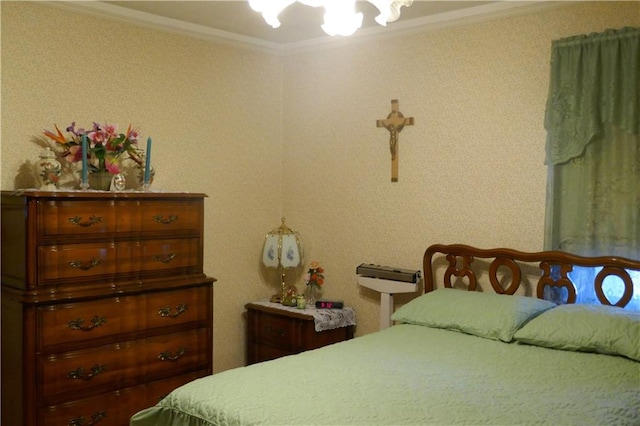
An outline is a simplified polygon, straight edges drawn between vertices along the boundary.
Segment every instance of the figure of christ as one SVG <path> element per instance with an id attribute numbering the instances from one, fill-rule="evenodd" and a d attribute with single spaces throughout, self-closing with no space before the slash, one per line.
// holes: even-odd
<path id="1" fill-rule="evenodd" d="M 414 118 L 412 117 L 405 118 L 402 113 L 399 112 L 399 104 L 398 100 L 391 100 L 392 110 L 386 119 L 380 119 L 376 121 L 377 127 L 384 127 L 389 131 L 390 135 L 389 144 L 392 162 L 392 171 L 391 182 L 398 182 L 398 135 L 405 125 L 414 125 Z"/>

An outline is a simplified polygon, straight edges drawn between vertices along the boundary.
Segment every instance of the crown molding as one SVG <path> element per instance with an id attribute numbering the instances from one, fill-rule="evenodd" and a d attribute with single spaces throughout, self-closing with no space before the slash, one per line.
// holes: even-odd
<path id="1" fill-rule="evenodd" d="M 360 29 L 353 35 L 348 37 L 323 37 L 297 42 L 280 44 L 242 35 L 152 14 L 94 0 L 95 1 L 46 1 L 42 3 L 71 11 L 114 20 L 124 23 L 176 33 L 204 40 L 212 41 L 247 49 L 280 56 L 330 48 L 375 40 L 379 40 L 406 34 L 433 31 L 529 13 L 545 9 L 559 7 L 575 1 L 498 1 L 469 8 L 413 19 L 391 23 L 386 27 L 379 26 Z"/>
<path id="2" fill-rule="evenodd" d="M 114 20 L 123 23 L 181 34 L 200 39 L 214 41 L 268 53 L 280 55 L 284 53 L 284 47 L 280 44 L 216 29 L 175 19 L 152 14 L 94 0 L 88 1 L 54 1 L 42 2 L 48 5 L 70 11 Z"/>

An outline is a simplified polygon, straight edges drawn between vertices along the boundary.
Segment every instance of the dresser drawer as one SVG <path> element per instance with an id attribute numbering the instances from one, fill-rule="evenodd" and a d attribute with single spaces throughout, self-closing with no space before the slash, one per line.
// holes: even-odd
<path id="1" fill-rule="evenodd" d="M 73 426 L 88 425 L 111 426 L 122 426 L 128 424 L 129 411 L 126 402 L 126 398 L 135 398 L 135 394 L 131 391 L 127 392 L 115 391 L 108 393 L 46 407 L 42 409 L 38 410 L 38 419 L 37 424 L 47 426 Z"/>
<path id="2" fill-rule="evenodd" d="M 208 363 L 206 347 L 209 332 L 205 329 L 196 329 L 183 332 L 100 346 L 92 348 L 38 357 L 38 368 L 44 380 L 42 387 L 43 402 L 48 405 L 67 399 L 71 396 L 96 394 L 96 390 L 113 389 L 127 385 L 131 386 L 154 377 L 164 377 L 207 368 Z"/>
<path id="3" fill-rule="evenodd" d="M 200 328 L 183 332 L 146 338 L 143 345 L 138 347 L 137 353 L 139 368 L 138 374 L 147 379 L 155 379 L 207 368 L 208 364 L 208 343 L 211 338 L 209 328 Z"/>
<path id="4" fill-rule="evenodd" d="M 78 279 L 84 279 L 100 277 L 109 277 L 114 275 L 118 272 L 125 272 L 132 271 L 132 264 L 135 252 L 139 252 L 135 242 L 122 242 L 118 244 L 105 242 L 97 243 L 67 244 L 38 247 L 38 266 L 40 281 L 37 285 L 47 285 L 71 278 Z M 124 262 L 119 262 L 120 258 Z"/>
<path id="5" fill-rule="evenodd" d="M 92 301 L 42 306 L 37 309 L 37 322 L 43 326 L 38 348 L 42 348 L 67 343 L 85 343 L 89 340 L 142 330 L 191 323 L 197 324 L 210 322 L 208 315 L 212 304 L 210 287 L 201 286 L 163 292 L 108 298 Z"/>
<path id="6" fill-rule="evenodd" d="M 213 303 L 211 286 L 202 286 L 172 291 L 149 293 L 145 297 L 140 299 L 140 303 L 145 305 L 140 307 L 140 326 L 144 329 L 152 329 L 174 325 L 185 324 L 191 322 L 200 324 L 205 323 L 210 323 L 211 319 L 209 315 Z"/>
<path id="7" fill-rule="evenodd" d="M 174 270 L 190 270 L 194 273 L 201 272 L 200 259 L 200 240 L 197 238 L 149 240 L 142 242 L 142 254 L 140 270 L 144 272 L 154 272 L 165 275 L 167 271 Z"/>
<path id="8" fill-rule="evenodd" d="M 44 237 L 60 236 L 99 235 L 106 233 L 156 232 L 181 232 L 188 231 L 196 233 L 200 232 L 202 220 L 202 203 L 189 200 L 163 201 L 145 200 L 112 200 L 108 202 L 97 200 L 52 199 L 39 201 L 39 207 L 40 211 L 39 234 Z"/>
<path id="9" fill-rule="evenodd" d="M 85 342 L 102 337 L 111 336 L 134 331 L 138 328 L 137 320 L 137 303 L 136 296 L 125 296 L 119 297 L 102 299 L 94 301 L 41 306 L 37 308 L 36 320 L 41 331 L 38 348 L 46 348 L 53 345 L 78 342 Z"/>
<path id="10" fill-rule="evenodd" d="M 42 355 L 38 357 L 38 369 L 43 379 L 41 393 L 44 404 L 52 404 L 68 398 L 68 395 L 83 396 L 97 393 L 93 389 L 117 388 L 127 376 L 138 371 L 136 353 L 138 342 L 130 341 L 100 346 L 82 350 L 53 354 L 46 356 Z"/>
<path id="11" fill-rule="evenodd" d="M 130 417 L 135 413 L 145 408 L 153 406 L 174 389 L 200 377 L 211 373 L 207 370 L 200 370 L 162 380 L 149 382 L 133 387 L 126 388 L 116 391 L 57 404 L 47 404 L 38 410 L 37 425 L 56 426 L 82 425 L 111 426 L 119 426 L 128 425 Z"/>
<path id="12" fill-rule="evenodd" d="M 196 238 L 186 238 L 182 239 L 144 240 L 53 245 L 38 247 L 38 265 L 40 281 L 37 285 L 48 285 L 55 284 L 67 279 L 84 280 L 90 284 L 92 279 L 103 279 L 142 273 L 158 275 L 165 275 L 169 271 L 184 271 L 196 273 L 201 272 L 200 253 L 200 240 Z"/>
<path id="13" fill-rule="evenodd" d="M 160 231 L 194 231 L 198 232 L 201 228 L 201 224 L 203 219 L 202 208 L 202 204 L 196 204 L 191 201 L 166 201 L 162 202 L 145 200 L 140 202 L 141 218 L 139 226 L 141 231 L 159 232 Z"/>
<path id="14" fill-rule="evenodd" d="M 119 220 L 115 199 L 108 202 L 95 200 L 51 199 L 37 201 L 38 213 L 38 234 L 44 237 L 70 235 L 74 236 L 118 232 L 127 232 L 132 230 L 132 223 L 129 219 Z"/>

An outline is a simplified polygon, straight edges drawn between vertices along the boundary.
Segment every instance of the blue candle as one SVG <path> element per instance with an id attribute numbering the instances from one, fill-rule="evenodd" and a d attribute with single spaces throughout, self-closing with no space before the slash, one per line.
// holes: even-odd
<path id="1" fill-rule="evenodd" d="M 144 183 L 144 185 L 149 185 L 150 183 L 150 166 L 151 150 L 152 140 L 150 136 L 147 141 L 147 145 L 145 157 Z"/>
<path id="2" fill-rule="evenodd" d="M 86 134 L 82 134 L 82 182 L 83 186 L 87 184 L 88 184 L 88 168 L 87 161 L 88 149 L 87 138 Z"/>

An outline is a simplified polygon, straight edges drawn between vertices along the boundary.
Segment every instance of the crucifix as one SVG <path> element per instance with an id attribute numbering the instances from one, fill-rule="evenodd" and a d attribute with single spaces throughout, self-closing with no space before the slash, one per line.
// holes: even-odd
<path id="1" fill-rule="evenodd" d="M 391 167 L 391 182 L 398 182 L 398 135 L 405 125 L 414 125 L 414 118 L 412 117 L 405 118 L 402 113 L 398 112 L 399 104 L 398 100 L 391 100 L 391 106 L 392 110 L 386 119 L 380 119 L 376 121 L 377 127 L 384 127 L 390 132 L 390 138 L 389 142 L 392 162 Z"/>

